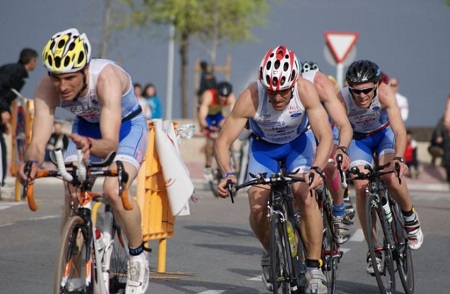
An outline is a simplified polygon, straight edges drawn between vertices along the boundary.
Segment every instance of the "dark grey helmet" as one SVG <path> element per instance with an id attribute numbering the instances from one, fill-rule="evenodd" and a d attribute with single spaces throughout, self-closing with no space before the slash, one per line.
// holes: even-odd
<path id="1" fill-rule="evenodd" d="M 352 63 L 348 68 L 346 75 L 346 82 L 350 85 L 361 83 L 371 82 L 378 83 L 381 79 L 381 71 L 377 64 L 369 60 L 359 60 Z"/>
<path id="2" fill-rule="evenodd" d="M 319 69 L 318 65 L 314 62 L 310 61 L 305 61 L 307 62 L 302 63 L 301 73 L 305 73 L 309 71 L 319 70 Z"/>
<path id="3" fill-rule="evenodd" d="M 217 85 L 217 90 L 219 95 L 222 96 L 228 97 L 232 92 L 232 86 L 229 82 L 225 81 L 221 82 Z"/>

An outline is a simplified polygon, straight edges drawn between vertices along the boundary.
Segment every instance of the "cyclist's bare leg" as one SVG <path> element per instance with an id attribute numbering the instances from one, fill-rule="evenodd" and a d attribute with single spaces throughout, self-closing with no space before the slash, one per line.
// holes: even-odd
<path id="1" fill-rule="evenodd" d="M 364 234 L 364 235 L 367 240 L 367 234 L 365 226 L 366 220 L 365 208 L 366 198 L 366 193 L 365 189 L 368 184 L 368 181 L 364 180 L 353 180 L 356 198 L 356 210 L 360 224 Z M 359 170 L 364 170 L 364 166 L 358 166 Z"/>
<path id="2" fill-rule="evenodd" d="M 262 186 L 252 187 L 248 190 L 248 195 L 250 210 L 249 220 L 250 226 L 258 239 L 266 251 L 269 252 L 270 246 L 270 241 L 269 222 L 267 216 L 267 203 L 270 193 L 270 188 L 261 188 Z"/>
<path id="3" fill-rule="evenodd" d="M 398 179 L 396 173 L 392 173 L 383 176 L 382 178 L 389 191 L 389 195 L 395 200 L 403 211 L 410 211 L 413 207 L 408 188 L 407 187 L 406 180 L 402 180 L 400 184 Z M 394 154 L 385 154 L 379 157 L 380 165 L 382 165 L 388 162 L 392 162 L 393 158 L 394 158 Z"/>
<path id="4" fill-rule="evenodd" d="M 132 196 L 128 194 L 128 199 L 133 206 L 133 210 L 126 210 L 123 206 L 122 201 L 118 194 L 119 188 L 117 178 L 113 177 L 107 177 L 104 182 L 103 189 L 106 199 L 111 206 L 118 221 L 127 238 L 129 246 L 132 248 L 136 248 L 142 245 L 141 215 L 138 204 Z M 127 189 L 129 189 L 138 172 L 134 166 L 127 162 L 123 162 L 124 168 L 129 177 L 127 185 Z M 112 167 L 114 170 L 115 166 L 113 163 Z"/>
<path id="5" fill-rule="evenodd" d="M 327 185 L 332 197 L 334 205 L 341 206 L 343 203 L 343 201 L 345 189 L 342 188 L 340 184 L 340 175 L 335 164 L 329 162 L 324 170 Z"/>
<path id="6" fill-rule="evenodd" d="M 302 237 L 306 244 L 309 259 L 318 260 L 321 258 L 322 234 L 323 223 L 319 208 L 315 197 L 311 197 L 308 184 L 304 183 L 296 183 L 292 185 L 292 190 L 296 200 L 296 202 L 301 214 L 301 227 Z"/>

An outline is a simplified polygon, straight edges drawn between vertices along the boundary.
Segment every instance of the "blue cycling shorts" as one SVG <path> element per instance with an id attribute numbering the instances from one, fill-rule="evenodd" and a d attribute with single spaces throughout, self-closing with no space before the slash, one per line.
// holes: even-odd
<path id="1" fill-rule="evenodd" d="M 132 164 L 136 169 L 138 171 L 144 158 L 148 142 L 148 128 L 146 120 L 142 113 L 131 119 L 121 123 L 119 138 L 119 147 L 114 161 L 118 160 Z M 99 124 L 91 123 L 77 117 L 73 123 L 72 132 L 77 134 L 95 139 L 101 139 L 101 134 Z M 65 157 L 65 162 L 77 162 L 77 153 L 76 146 L 70 139 L 68 147 Z M 91 155 L 90 160 L 93 161 L 100 161 L 100 159 Z"/>
<path id="2" fill-rule="evenodd" d="M 219 112 L 219 113 L 211 115 L 207 115 L 205 119 L 208 127 L 219 127 L 221 121 L 224 120 L 224 116 L 223 116 L 222 112 Z"/>
<path id="3" fill-rule="evenodd" d="M 267 173 L 267 177 L 278 172 L 280 168 L 279 164 L 279 160 L 284 160 L 287 171 L 292 172 L 298 170 L 297 173 L 305 173 L 309 171 L 314 158 L 316 147 L 315 137 L 310 129 L 292 141 L 284 144 L 275 144 L 254 138 L 250 136 L 249 157 L 248 172 L 254 174 Z M 251 179 L 248 173 L 247 175 L 247 180 Z"/>
<path id="4" fill-rule="evenodd" d="M 390 126 L 377 133 L 365 138 L 357 140 L 353 139 L 349 147 L 349 154 L 351 161 L 351 167 L 356 166 L 362 166 L 368 164 L 374 167 L 374 161 L 373 156 L 375 152 L 379 157 L 385 154 L 391 154 L 395 153 L 395 139 L 394 134 Z"/>

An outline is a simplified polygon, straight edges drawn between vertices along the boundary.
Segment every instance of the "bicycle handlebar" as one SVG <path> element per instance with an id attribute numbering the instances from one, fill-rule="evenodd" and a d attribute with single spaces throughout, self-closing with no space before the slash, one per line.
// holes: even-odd
<path id="1" fill-rule="evenodd" d="M 395 165 L 394 170 L 384 171 L 384 169 L 390 166 L 391 162 L 386 163 L 386 164 L 372 168 L 369 164 L 365 164 L 364 169 L 368 171 L 368 173 L 364 173 L 358 169 L 359 168 L 355 166 L 351 168 L 348 172 L 351 174 L 357 176 L 352 178 L 352 180 L 367 180 L 372 181 L 382 176 L 388 174 L 393 173 L 395 172 L 400 184 L 401 184 L 401 178 L 399 173 L 400 171 L 400 165 L 396 162 Z"/>
<path id="2" fill-rule="evenodd" d="M 101 177 L 117 177 L 119 184 L 119 195 L 122 199 L 122 203 L 125 209 L 129 210 L 133 209 L 133 205 L 129 201 L 128 196 L 128 192 L 123 186 L 128 182 L 128 175 L 124 169 L 122 161 L 116 161 L 117 169 L 113 170 L 103 170 L 99 169 L 109 166 L 113 161 L 116 153 L 112 152 L 108 155 L 106 159 L 100 162 L 95 162 L 85 165 L 82 159 L 82 154 L 81 150 L 78 150 L 78 160 L 79 166 L 73 166 L 69 163 L 66 167 L 60 148 L 55 151 L 56 163 L 59 170 L 41 170 L 36 173 L 36 178 L 53 177 L 60 178 L 64 181 L 70 183 L 75 186 L 81 187 L 92 178 Z M 39 208 L 34 199 L 34 182 L 28 184 L 28 180 L 33 162 L 30 161 L 25 164 L 24 171 L 28 178 L 24 181 L 22 197 L 27 199 L 30 210 L 35 211 Z M 68 166 L 72 169 L 67 170 Z"/>
<path id="3" fill-rule="evenodd" d="M 233 193 L 235 193 L 239 190 L 245 187 L 257 185 L 268 185 L 273 186 L 277 184 L 283 183 L 284 184 L 288 184 L 296 182 L 302 182 L 306 183 L 307 182 L 305 178 L 296 176 L 292 173 L 279 172 L 279 173 L 274 174 L 267 178 L 267 173 L 257 174 L 257 175 L 250 173 L 250 175 L 253 179 L 242 184 L 238 185 L 233 185 L 231 181 L 227 181 L 227 188 L 232 200 L 232 203 L 234 203 L 233 197 Z"/>

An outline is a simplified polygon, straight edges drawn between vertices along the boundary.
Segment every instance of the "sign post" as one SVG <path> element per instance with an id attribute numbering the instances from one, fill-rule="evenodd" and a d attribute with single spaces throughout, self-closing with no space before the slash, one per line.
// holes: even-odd
<path id="1" fill-rule="evenodd" d="M 359 36 L 359 33 L 345 32 L 334 32 L 328 31 L 324 33 L 324 35 L 327 45 L 336 63 L 336 79 L 339 86 L 341 88 L 343 87 L 344 75 L 344 63 L 349 53 L 354 46 Z"/>

